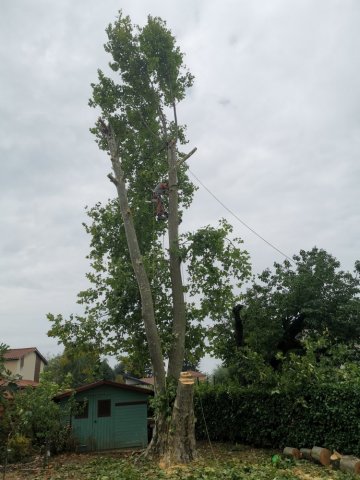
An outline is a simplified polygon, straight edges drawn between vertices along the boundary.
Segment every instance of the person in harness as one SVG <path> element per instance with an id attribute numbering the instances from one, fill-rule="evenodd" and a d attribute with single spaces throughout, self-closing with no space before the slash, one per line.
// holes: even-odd
<path id="1" fill-rule="evenodd" d="M 156 204 L 156 219 L 157 221 L 166 220 L 168 217 L 168 213 L 165 208 L 163 199 L 164 195 L 168 195 L 169 189 L 168 183 L 166 182 L 161 182 L 156 185 L 156 186 L 153 192 L 152 202 Z"/>

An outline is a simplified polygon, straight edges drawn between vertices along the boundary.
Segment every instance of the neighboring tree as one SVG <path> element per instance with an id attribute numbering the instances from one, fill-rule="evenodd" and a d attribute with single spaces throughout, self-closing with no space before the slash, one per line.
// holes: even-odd
<path id="1" fill-rule="evenodd" d="M 84 352 L 80 350 L 77 352 L 68 352 L 65 350 L 63 354 L 57 355 L 49 359 L 48 364 L 45 368 L 43 375 L 46 380 L 61 385 L 65 383 L 69 384 L 73 389 L 83 385 L 101 380 L 115 380 L 115 373 L 106 360 L 102 360 L 95 352 Z"/>
<path id="2" fill-rule="evenodd" d="M 6 368 L 5 366 L 4 355 L 8 350 L 9 348 L 8 346 L 2 343 L 0 343 L 0 379 L 2 379 L 6 377 L 9 373 Z"/>
<path id="3" fill-rule="evenodd" d="M 71 432 L 61 420 L 61 416 L 70 412 L 59 407 L 53 400 L 54 395 L 71 386 L 66 382 L 56 383 L 48 381 L 42 378 L 38 388 L 28 387 L 21 391 L 16 383 L 21 377 L 6 370 L 3 356 L 9 348 L 5 345 L 0 343 L 0 445 L 0 461 L 5 464 L 9 461 L 22 461 L 30 454 L 32 446 L 45 446 L 55 452 L 61 451 L 70 447 Z M 72 406 L 72 401 L 68 407 Z"/>
<path id="4" fill-rule="evenodd" d="M 7 403 L 8 398 L 16 388 L 16 381 L 21 378 L 20 375 L 14 374 L 7 370 L 5 365 L 4 354 L 10 349 L 6 344 L 0 343 L 0 414 L 4 407 Z"/>
<path id="5" fill-rule="evenodd" d="M 358 356 L 358 346 L 360 342 L 360 278 L 359 280 L 360 264 L 356 262 L 354 273 L 342 271 L 339 262 L 324 250 L 314 248 L 309 251 L 302 251 L 293 257 L 293 263 L 285 260 L 283 264 L 275 263 L 273 271 L 267 269 L 257 277 L 244 296 L 241 314 L 243 325 L 243 346 L 237 346 L 234 335 L 224 336 L 224 341 L 217 344 L 217 352 L 228 366 L 238 366 L 239 370 L 248 370 L 249 365 L 244 367 L 251 357 L 253 363 L 259 365 L 263 362 L 277 369 L 281 367 L 283 360 L 291 354 L 304 355 L 309 344 L 317 353 L 317 359 L 328 354 L 335 344 L 345 344 L 353 353 L 354 358 Z"/>
<path id="6" fill-rule="evenodd" d="M 27 447 L 22 454 L 23 447 L 33 446 L 34 447 L 42 447 L 44 453 L 49 450 L 55 453 L 74 447 L 74 441 L 72 437 L 68 422 L 70 415 L 71 408 L 75 408 L 75 403 L 72 398 L 68 405 L 61 406 L 53 400 L 55 395 L 70 387 L 68 383 L 59 385 L 49 381 L 42 379 L 36 388 L 32 387 L 26 387 L 25 389 L 14 391 L 6 406 L 1 419 L 1 430 L 3 435 L 5 434 L 7 438 L 7 444 L 12 445 L 12 449 L 17 450 L 20 457 L 24 454 L 29 452 Z"/>
<path id="7" fill-rule="evenodd" d="M 109 154 L 113 171 L 109 177 L 116 187 L 118 198 L 105 206 L 98 204 L 88 212 L 93 224 L 84 226 L 92 238 L 90 256 L 92 271 L 88 276 L 92 286 L 78 296 L 85 309 L 85 315 L 64 320 L 61 315 L 48 317 L 53 323 L 50 335 L 59 337 L 67 348 L 83 345 L 103 353 L 114 353 L 120 358 L 125 354 L 138 373 L 145 372 L 150 365 L 155 378 L 156 406 L 156 429 L 148 452 L 160 455 L 167 463 L 191 461 L 195 455 L 194 420 L 192 405 L 192 386 L 178 381 L 184 362 L 195 365 L 205 352 L 208 333 L 210 342 L 216 339 L 217 331 L 203 324 L 205 319 L 220 324 L 239 298 L 239 289 L 250 274 L 248 254 L 240 249 L 241 240 L 232 238 L 232 227 L 223 220 L 218 228 L 205 227 L 194 233 L 179 236 L 179 225 L 185 208 L 190 206 L 194 188 L 188 178 L 186 161 L 196 149 L 185 155 L 179 152 L 179 145 L 186 143 L 185 128 L 178 123 L 177 104 L 184 99 L 186 90 L 192 85 L 193 78 L 183 65 L 183 55 L 175 44 L 175 39 L 162 20 L 150 17 L 144 28 L 134 27 L 129 18 L 120 14 L 116 22 L 107 28 L 108 42 L 104 47 L 112 56 L 111 69 L 121 75 L 119 84 L 99 70 L 99 82 L 93 85 L 91 106 L 100 108 L 101 116 L 93 130 L 100 148 Z M 151 197 L 156 184 L 165 179 L 168 183 L 168 220 L 156 222 Z M 168 250 L 163 246 L 166 229 L 168 240 Z M 167 372 L 163 364 L 166 358 L 168 362 Z M 183 285 L 183 275 L 188 283 Z"/>

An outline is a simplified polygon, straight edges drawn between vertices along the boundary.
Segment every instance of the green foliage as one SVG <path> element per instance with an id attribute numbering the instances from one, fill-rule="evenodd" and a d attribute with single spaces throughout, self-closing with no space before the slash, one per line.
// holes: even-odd
<path id="1" fill-rule="evenodd" d="M 19 456 L 23 450 L 26 450 L 25 445 L 28 439 L 33 447 L 41 447 L 45 445 L 55 453 L 69 449 L 73 446 L 71 435 L 71 431 L 63 419 L 69 416 L 70 410 L 74 404 L 71 400 L 66 408 L 61 408 L 58 404 L 53 401 L 53 397 L 68 386 L 64 385 L 60 387 L 56 384 L 43 379 L 36 388 L 30 387 L 15 392 L 12 396 L 8 398 L 1 421 L 2 431 L 5 441 L 9 444 L 14 444 L 14 452 L 19 450 Z"/>
<path id="2" fill-rule="evenodd" d="M 286 356 L 279 352 L 276 357 L 279 366 L 275 371 L 266 361 L 262 355 L 252 350 L 248 347 L 244 347 L 238 350 L 233 364 L 227 368 L 219 367 L 219 376 L 215 370 L 216 383 L 232 385 L 233 384 L 263 389 L 267 388 L 273 391 L 291 391 L 314 386 L 330 384 L 334 382 L 345 383 L 357 382 L 360 377 L 360 364 L 357 351 L 353 346 L 345 344 L 333 344 L 326 336 L 316 340 L 308 339 L 304 341 L 304 352 L 300 355 L 292 351 Z M 225 371 L 226 375 L 221 375 L 221 369 Z"/>
<path id="3" fill-rule="evenodd" d="M 345 344 L 352 349 L 353 355 L 358 356 L 356 345 L 360 339 L 360 280 L 356 268 L 354 273 L 342 271 L 339 262 L 325 251 L 315 247 L 309 251 L 301 250 L 299 254 L 293 257 L 294 262 L 284 261 L 283 264 L 275 263 L 273 270 L 267 269 L 255 278 L 243 298 L 244 307 L 241 312 L 243 320 L 245 349 L 236 348 L 233 336 L 225 333 L 230 331 L 230 323 L 224 331 L 223 342 L 219 343 L 217 353 L 224 361 L 226 365 L 239 370 L 241 376 L 246 367 L 243 363 L 249 356 L 263 358 L 263 364 L 281 364 L 284 356 L 295 354 L 304 354 L 310 345 L 317 344 L 317 351 L 309 351 L 318 361 L 321 356 L 328 356 L 332 345 Z"/>
<path id="4" fill-rule="evenodd" d="M 359 441 L 360 427 L 358 420 L 360 413 L 359 371 L 356 381 L 342 382 L 303 386 L 299 389 L 285 390 L 254 387 L 247 388 L 234 385 L 224 385 L 214 386 L 202 385 L 198 387 L 196 397 L 197 435 L 199 439 L 207 439 L 204 417 L 212 441 L 227 441 L 240 442 L 261 447 L 282 448 L 289 445 L 300 447 L 309 447 L 319 445 L 348 454 L 360 455 Z"/>
<path id="5" fill-rule="evenodd" d="M 84 353 L 82 350 L 78 351 L 64 351 L 63 353 L 55 356 L 48 361 L 48 365 L 44 368 L 43 378 L 59 385 L 65 384 L 73 388 L 83 385 L 101 380 L 114 380 L 116 375 L 106 360 L 101 360 L 94 350 Z"/>
<path id="6" fill-rule="evenodd" d="M 154 204 L 150 202 L 154 187 L 168 176 L 167 146 L 169 141 L 176 141 L 178 146 L 186 144 L 185 127 L 178 123 L 176 108 L 194 79 L 183 63 L 184 56 L 165 22 L 158 18 L 149 16 L 145 27 L 132 25 L 130 18 L 120 12 L 115 22 L 106 29 L 108 40 L 104 48 L 112 56 L 110 76 L 99 70 L 97 83 L 92 84 L 93 91 L 90 106 L 98 109 L 116 137 L 126 182 L 129 203 L 145 268 L 150 281 L 163 355 L 167 357 L 173 344 L 172 325 L 172 296 L 169 266 L 169 252 L 165 249 L 164 237 L 167 222 L 155 222 Z M 104 205 L 100 203 L 87 210 L 89 221 L 84 226 L 91 239 L 89 258 L 92 269 L 87 276 L 91 286 L 78 294 L 78 303 L 84 306 L 84 314 L 66 319 L 59 315 L 47 315 L 52 324 L 49 335 L 58 338 L 68 350 L 74 347 L 117 356 L 118 360 L 126 359 L 127 367 L 134 375 L 143 376 L 151 369 L 145 332 L 142 318 L 140 297 L 129 255 L 126 238 L 117 198 Z M 183 236 L 178 254 L 184 266 L 183 273 L 187 307 L 187 326 L 185 364 L 196 365 L 208 348 L 207 339 L 211 342 L 221 336 L 222 328 L 235 300 L 239 298 L 239 290 L 250 273 L 249 255 L 242 249 L 241 240 L 232 238 L 232 227 L 223 220 L 218 227 L 208 226 Z M 195 189 L 187 174 L 187 165 L 185 161 L 178 168 L 179 215 L 190 206 Z M 97 122 L 92 131 L 100 148 L 108 151 L 108 145 L 104 142 L 101 122 Z M 203 327 L 205 318 L 211 320 L 219 326 L 212 329 Z M 180 158 L 184 153 L 177 151 Z"/>
<path id="7" fill-rule="evenodd" d="M 6 370 L 4 362 L 4 355 L 9 348 L 8 346 L 2 343 L 0 343 L 0 377 L 3 378 L 3 377 L 6 373 Z"/>
<path id="8" fill-rule="evenodd" d="M 19 462 L 23 462 L 29 459 L 33 452 L 32 446 L 31 439 L 20 434 L 16 434 L 10 438 L 7 444 L 8 456 L 8 462 L 11 463 Z"/>
<path id="9" fill-rule="evenodd" d="M 2 380 L 2 385 L 0 385 L 0 400 L 1 402 L 2 395 L 5 391 L 13 388 L 14 382 L 21 377 L 18 375 L 13 375 L 10 371 L 6 369 L 4 355 L 9 349 L 8 345 L 4 344 L 5 343 L 0 343 L 0 380 Z"/>

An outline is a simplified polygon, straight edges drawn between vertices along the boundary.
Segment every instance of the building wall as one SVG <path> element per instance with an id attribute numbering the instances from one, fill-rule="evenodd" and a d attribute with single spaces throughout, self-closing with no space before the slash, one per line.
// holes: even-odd
<path id="1" fill-rule="evenodd" d="M 19 369 L 20 361 L 16 360 L 5 360 L 5 365 L 6 369 L 10 371 L 13 375 L 19 374 Z"/>
<path id="2" fill-rule="evenodd" d="M 37 358 L 39 358 L 40 362 L 40 374 L 44 368 L 44 363 L 38 356 L 35 352 L 30 352 L 23 357 L 23 362 L 21 359 L 17 360 L 7 360 L 5 364 L 6 368 L 14 375 L 21 375 L 23 380 L 40 381 L 35 378 L 35 369 Z"/>
<path id="3" fill-rule="evenodd" d="M 20 374 L 24 380 L 34 380 L 34 376 L 36 359 L 37 356 L 35 352 L 30 352 L 29 354 L 25 355 L 23 365 L 23 367 L 20 366 Z"/>

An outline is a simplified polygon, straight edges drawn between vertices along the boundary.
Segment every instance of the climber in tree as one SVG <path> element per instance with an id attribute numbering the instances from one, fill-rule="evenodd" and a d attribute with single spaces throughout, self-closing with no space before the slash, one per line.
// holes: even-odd
<path id="1" fill-rule="evenodd" d="M 153 196 L 152 200 L 156 205 L 156 218 L 158 221 L 161 220 L 166 220 L 168 217 L 168 213 L 165 208 L 164 206 L 163 197 L 164 195 L 168 195 L 169 187 L 167 182 L 160 182 L 155 188 L 153 191 Z"/>

